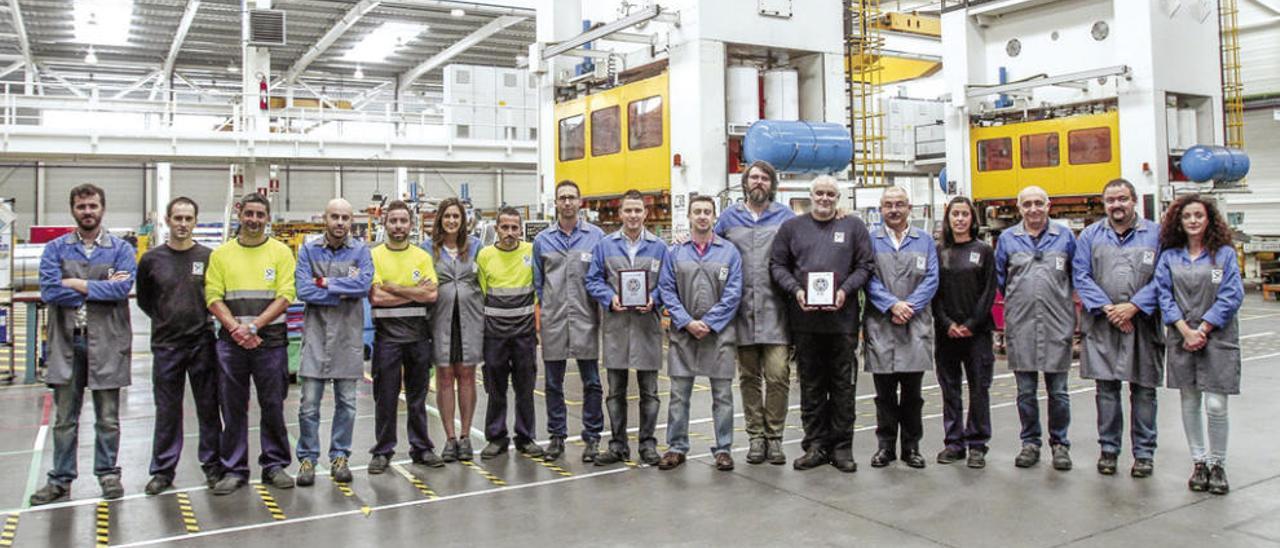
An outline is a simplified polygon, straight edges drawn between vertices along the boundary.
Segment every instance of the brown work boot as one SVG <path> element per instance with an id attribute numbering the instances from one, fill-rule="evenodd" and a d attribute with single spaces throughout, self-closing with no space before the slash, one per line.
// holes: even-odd
<path id="1" fill-rule="evenodd" d="M 666 452 L 658 463 L 658 468 L 661 470 L 670 470 L 678 467 L 684 463 L 687 457 L 682 453 L 671 451 Z"/>
<path id="2" fill-rule="evenodd" d="M 728 452 L 723 452 L 715 454 L 715 464 L 718 471 L 732 471 L 734 468 L 734 462 L 731 456 Z"/>

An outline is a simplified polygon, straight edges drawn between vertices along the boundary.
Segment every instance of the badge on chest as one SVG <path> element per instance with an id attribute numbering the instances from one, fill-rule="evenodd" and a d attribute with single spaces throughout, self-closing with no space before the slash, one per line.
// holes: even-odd
<path id="1" fill-rule="evenodd" d="M 970 252 L 969 257 L 969 262 L 974 265 L 980 265 L 981 257 L 980 253 L 976 252 Z"/>
<path id="2" fill-rule="evenodd" d="M 1223 269 L 1212 269 L 1211 272 L 1211 282 L 1216 284 L 1221 283 L 1224 273 Z"/>
<path id="3" fill-rule="evenodd" d="M 348 270 L 348 277 L 353 278 L 357 278 L 359 275 L 359 268 L 356 266 L 350 266 Z"/>
<path id="4" fill-rule="evenodd" d="M 580 261 L 584 263 L 588 263 L 592 260 L 592 256 L 590 252 L 585 252 L 580 254 Z"/>
<path id="5" fill-rule="evenodd" d="M 725 267 L 721 267 L 718 274 L 718 278 L 721 282 L 727 280 L 729 270 L 727 266 Z"/>
<path id="6" fill-rule="evenodd" d="M 1155 261 L 1156 255 L 1154 251 L 1144 251 L 1142 257 L 1142 263 L 1145 265 L 1153 265 Z"/>
<path id="7" fill-rule="evenodd" d="M 841 244 L 845 242 L 845 232 L 835 232 L 833 235 L 833 242 L 836 244 Z"/>
<path id="8" fill-rule="evenodd" d="M 413 282 L 417 282 L 421 280 L 421 271 L 417 270 L 413 270 L 411 275 L 412 277 Z"/>
<path id="9" fill-rule="evenodd" d="M 1055 257 L 1055 266 L 1057 270 L 1061 271 L 1065 271 L 1066 259 L 1063 257 Z"/>
<path id="10" fill-rule="evenodd" d="M 204 275 L 205 267 L 205 262 L 192 262 L 191 274 L 196 276 L 200 276 Z"/>
<path id="11" fill-rule="evenodd" d="M 264 280 L 270 282 L 274 282 L 276 278 L 276 270 L 273 268 L 266 268 L 264 272 Z"/>
<path id="12" fill-rule="evenodd" d="M 918 270 L 925 270 L 927 265 L 927 261 L 926 257 L 922 255 L 915 258 L 915 268 Z"/>

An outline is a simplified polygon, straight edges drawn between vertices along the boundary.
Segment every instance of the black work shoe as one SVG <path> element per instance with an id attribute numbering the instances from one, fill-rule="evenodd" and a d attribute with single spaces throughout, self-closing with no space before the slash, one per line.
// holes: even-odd
<path id="1" fill-rule="evenodd" d="M 903 460 L 910 468 L 922 469 L 926 467 L 926 460 L 917 449 L 913 449 L 904 452 Z"/>
<path id="2" fill-rule="evenodd" d="M 809 470 L 826 464 L 832 461 L 825 451 L 814 447 L 811 447 L 800 457 L 793 461 L 793 468 L 796 470 Z"/>
<path id="3" fill-rule="evenodd" d="M 1028 468 L 1037 464 L 1040 459 L 1040 447 L 1033 444 L 1024 444 L 1015 459 L 1015 466 L 1019 468 Z"/>
<path id="4" fill-rule="evenodd" d="M 309 459 L 303 459 L 300 464 L 296 484 L 302 487 L 308 487 L 313 485 L 315 481 L 315 462 Z"/>
<path id="5" fill-rule="evenodd" d="M 39 506 L 68 500 L 70 492 L 69 487 L 49 482 L 30 496 L 29 500 L 30 506 Z"/>
<path id="6" fill-rule="evenodd" d="M 1072 461 L 1069 454 L 1069 449 L 1066 445 L 1051 445 L 1052 453 L 1052 465 L 1055 470 L 1062 471 L 1067 471 L 1072 469 Z"/>
<path id="7" fill-rule="evenodd" d="M 487 460 L 495 458 L 507 452 L 508 450 L 508 443 L 489 442 L 486 447 L 482 450 L 480 455 L 483 460 Z M 470 459 L 462 459 L 466 461 Z"/>
<path id="8" fill-rule="evenodd" d="M 145 494 L 151 496 L 159 495 L 160 494 L 172 487 L 173 479 L 166 475 L 158 474 L 153 476 L 147 484 L 144 489 Z"/>
<path id="9" fill-rule="evenodd" d="M 440 456 L 442 461 L 446 463 L 454 462 L 458 460 L 458 454 L 459 444 L 457 438 L 450 438 L 446 443 L 445 447 L 442 450 Z"/>
<path id="10" fill-rule="evenodd" d="M 629 455 L 623 452 L 608 450 L 598 453 L 593 459 L 593 461 L 596 466 L 605 466 L 625 461 L 629 459 Z"/>
<path id="11" fill-rule="evenodd" d="M 544 460 L 551 460 L 549 459 L 545 459 L 546 452 L 536 442 L 530 441 L 523 444 L 517 444 L 517 450 L 521 453 L 531 458 L 544 457 Z M 563 440 L 561 440 L 561 448 L 563 451 Z"/>
<path id="12" fill-rule="evenodd" d="M 833 466 L 842 472 L 847 473 L 853 473 L 857 471 L 857 465 L 851 453 L 852 452 L 843 452 L 837 451 L 832 457 L 831 462 Z"/>
<path id="13" fill-rule="evenodd" d="M 474 457 L 474 451 L 472 448 L 470 437 L 466 438 L 463 438 L 458 441 L 457 454 L 457 458 L 459 461 L 468 462 L 472 461 Z"/>
<path id="14" fill-rule="evenodd" d="M 1230 490 L 1224 467 L 1220 465 L 1215 465 L 1211 467 L 1208 483 L 1208 491 L 1213 494 L 1218 495 L 1226 495 Z"/>
<path id="15" fill-rule="evenodd" d="M 881 468 L 889 465 L 892 461 L 896 460 L 896 455 L 891 449 L 879 449 L 873 455 L 870 462 L 871 466 L 877 468 Z"/>
<path id="16" fill-rule="evenodd" d="M 371 475 L 377 475 L 385 473 L 390 464 L 390 458 L 386 455 L 374 455 L 371 459 L 367 467 L 367 473 Z M 301 477 L 299 477 L 299 482 L 301 481 Z"/>
<path id="17" fill-rule="evenodd" d="M 220 467 L 213 467 L 205 470 L 205 476 L 206 486 L 211 489 L 223 478 L 225 474 Z"/>
<path id="18" fill-rule="evenodd" d="M 651 466 L 657 465 L 660 462 L 661 458 L 655 447 L 642 446 L 639 451 L 640 461 L 645 464 Z"/>
<path id="19" fill-rule="evenodd" d="M 124 496 L 124 490 L 119 475 L 107 475 L 99 478 L 99 482 L 102 492 L 102 498 L 109 500 L 118 499 Z"/>
<path id="20" fill-rule="evenodd" d="M 1103 475 L 1113 475 L 1116 473 L 1118 465 L 1117 460 L 1119 456 L 1115 453 L 1103 452 L 1097 462 L 1097 471 Z"/>
<path id="21" fill-rule="evenodd" d="M 292 489 L 295 485 L 295 480 L 282 468 L 277 468 L 263 472 L 263 483 L 279 489 Z"/>
<path id="22" fill-rule="evenodd" d="M 985 468 L 986 463 L 985 458 L 986 451 L 979 449 L 970 449 L 968 452 L 968 456 L 966 464 L 968 468 L 977 469 Z"/>
<path id="23" fill-rule="evenodd" d="M 433 452 L 429 450 L 411 456 L 413 464 L 435 468 L 443 467 L 446 464 L 442 457 L 438 456 Z"/>
<path id="24" fill-rule="evenodd" d="M 243 478 L 233 474 L 225 474 L 216 484 L 212 489 L 212 493 L 217 496 L 223 496 L 231 494 L 247 483 Z"/>
<path id="25" fill-rule="evenodd" d="M 948 447 L 937 454 L 936 460 L 938 464 L 950 464 L 954 462 L 965 458 L 965 450 L 952 448 Z"/>
<path id="26" fill-rule="evenodd" d="M 590 440 L 585 442 L 584 449 L 581 458 L 582 462 L 587 463 L 593 462 L 599 452 L 598 445 L 598 440 Z"/>
<path id="27" fill-rule="evenodd" d="M 1135 478 L 1144 478 L 1149 477 L 1153 474 L 1154 464 L 1153 459 L 1147 458 L 1137 458 L 1135 461 L 1131 469 L 1131 476 Z"/>
<path id="28" fill-rule="evenodd" d="M 768 455 L 767 459 L 770 464 L 777 465 L 782 465 L 787 462 L 785 453 L 782 448 L 782 444 L 780 439 L 770 439 L 766 442 Z"/>
<path id="29" fill-rule="evenodd" d="M 1203 461 L 1194 463 L 1193 473 L 1188 482 L 1188 486 L 1191 491 L 1198 492 L 1203 492 L 1208 490 L 1209 482 L 1209 468 Z"/>
<path id="30" fill-rule="evenodd" d="M 752 438 L 749 442 L 749 447 L 745 459 L 748 464 L 754 465 L 764 463 L 768 455 L 766 440 L 763 438 Z"/>
<path id="31" fill-rule="evenodd" d="M 354 479 L 349 466 L 347 457 L 338 457 L 330 461 L 330 473 L 331 477 L 335 482 L 342 483 L 349 483 Z"/>
<path id="32" fill-rule="evenodd" d="M 563 455 L 565 448 L 565 442 L 564 438 L 556 437 L 552 437 L 545 452 L 539 453 L 545 459 L 543 460 L 552 461 L 558 460 Z M 542 451 L 540 447 L 538 451 Z"/>

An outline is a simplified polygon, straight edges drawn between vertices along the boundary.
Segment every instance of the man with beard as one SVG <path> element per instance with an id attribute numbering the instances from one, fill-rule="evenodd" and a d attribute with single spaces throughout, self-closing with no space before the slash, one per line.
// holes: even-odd
<path id="1" fill-rule="evenodd" d="M 389 203 L 384 212 L 387 241 L 371 250 L 374 273 L 372 289 L 369 294 L 375 330 L 372 368 L 376 442 L 368 469 L 369 474 L 381 474 L 387 469 L 396 444 L 397 412 L 402 383 L 405 395 L 410 456 L 414 462 L 433 467 L 444 466 L 444 461 L 434 453 L 428 433 L 426 402 L 431 371 L 432 340 L 428 321 L 430 305 L 437 300 L 437 276 L 431 255 L 423 248 L 409 244 L 409 236 L 413 223 L 411 210 L 405 202 L 396 200 Z"/>
<path id="2" fill-rule="evenodd" d="M 715 234 L 734 243 L 742 258 L 743 282 L 742 297 L 735 323 L 740 385 L 746 431 L 751 442 L 745 459 L 751 464 L 768 462 L 780 465 L 786 462 L 781 442 L 787 414 L 790 377 L 787 349 L 789 337 L 786 319 L 787 307 L 783 296 L 776 291 L 769 269 L 772 242 L 780 226 L 796 216 L 789 208 L 773 201 L 779 181 L 776 172 L 768 162 L 756 161 L 743 173 L 741 183 L 746 202 L 728 207 L 716 223 Z"/>
<path id="3" fill-rule="evenodd" d="M 197 223 L 198 205 L 188 197 L 177 197 L 167 205 L 165 220 L 170 232 L 166 243 L 147 252 L 139 263 L 137 281 L 137 300 L 139 307 L 151 318 L 152 388 L 156 409 L 150 470 L 151 479 L 144 489 L 148 495 L 157 495 L 172 486 L 183 443 L 183 404 L 186 379 L 190 380 L 199 428 L 198 456 L 208 486 L 212 487 L 222 475 L 217 448 L 222 427 L 218 406 L 216 350 L 212 319 L 205 305 L 204 283 L 211 250 L 193 240 L 193 230 Z"/>
<path id="4" fill-rule="evenodd" d="M 546 450 L 547 460 L 557 460 L 564 453 L 564 441 L 567 436 L 567 415 L 564 397 L 564 378 L 568 359 L 575 359 L 583 387 L 582 440 L 585 444 L 581 461 L 590 462 L 595 458 L 604 420 L 601 402 L 602 392 L 598 364 L 599 349 L 598 338 L 599 309 L 587 292 L 583 281 L 592 259 L 592 251 L 604 234 L 599 228 L 579 217 L 581 198 L 578 184 L 565 179 L 555 187 L 557 223 L 554 227 L 541 231 L 535 238 L 533 244 L 534 285 L 541 305 L 541 342 L 545 371 L 545 389 L 550 442 Z"/>
<path id="5" fill-rule="evenodd" d="M 48 346 L 45 382 L 52 388 L 56 411 L 53 467 L 44 486 L 31 495 L 29 502 L 34 506 L 69 499 L 71 483 L 77 478 L 77 441 L 80 414 L 85 388 L 91 390 L 95 415 L 94 471 L 106 500 L 120 498 L 123 493 L 117 461 L 119 446 L 119 389 L 131 384 L 131 328 L 128 299 L 136 268 L 135 251 L 128 243 L 108 233 L 100 226 L 105 207 L 105 192 L 93 184 L 82 184 L 70 190 L 69 202 L 77 227 L 75 231 L 48 243 L 42 253 L 39 270 L 40 297 L 48 306 Z"/>
<path id="6" fill-rule="evenodd" d="M 922 417 L 922 381 L 924 373 L 933 368 L 933 318 L 930 304 L 938 286 L 938 267 L 935 243 L 927 232 L 909 226 L 911 203 L 905 189 L 894 187 L 885 190 L 879 202 L 884 225 L 872 234 L 875 268 L 867 286 L 868 308 L 864 329 L 866 370 L 873 375 L 876 396 L 878 449 L 871 459 L 872 467 L 884 467 L 896 459 L 895 446 L 900 440 L 903 461 L 912 468 L 925 468 L 925 461 L 918 448 L 923 434 Z"/>
<path id="7" fill-rule="evenodd" d="M 805 454 L 792 463 L 796 470 L 810 469 L 829 462 L 842 471 L 853 472 L 857 469 L 852 453 L 855 418 L 856 362 L 860 309 L 858 294 L 869 279 L 874 265 L 869 234 L 863 222 L 855 217 L 838 218 L 836 205 L 840 195 L 836 180 L 828 175 L 813 180 L 810 193 L 813 211 L 783 223 L 772 243 L 770 267 L 772 278 L 785 293 L 795 297 L 788 307 L 792 336 L 795 343 L 801 390 L 801 413 L 805 435 L 802 444 Z M 810 305 L 806 294 L 808 275 L 830 273 L 835 301 L 829 305 Z"/>
<path id="8" fill-rule="evenodd" d="M 338 483 L 348 483 L 353 479 L 348 463 L 356 411 L 357 383 L 363 376 L 363 298 L 369 293 L 375 270 L 368 248 L 360 241 L 350 237 L 353 208 L 345 199 L 337 198 L 327 204 L 324 214 L 326 229 L 324 237 L 302 245 L 299 250 L 295 278 L 298 297 L 306 304 L 299 376 L 302 382 L 302 398 L 299 410 L 299 434 L 296 451 L 300 465 L 297 482 L 300 487 L 313 485 L 319 450 L 320 403 L 327 383 L 333 382 L 335 402 L 329 453 L 331 478 Z"/>
<path id="9" fill-rule="evenodd" d="M 659 280 L 661 301 L 671 315 L 668 365 L 671 387 L 668 420 L 668 450 L 659 461 L 660 470 L 671 470 L 683 464 L 689 449 L 688 432 L 690 400 L 695 376 L 707 377 L 711 385 L 715 443 L 712 449 L 716 468 L 721 471 L 733 471 L 734 463 L 731 455 L 733 432 L 732 380 L 736 363 L 733 318 L 741 298 L 742 286 L 741 258 L 736 248 L 714 235 L 715 203 L 709 195 L 690 196 L 688 208 L 692 235 L 689 240 L 671 247 L 663 264 Z"/>
<path id="10" fill-rule="evenodd" d="M 1046 192 L 1038 186 L 1028 186 L 1017 195 L 1017 205 L 1023 221 L 1001 233 L 996 248 L 997 285 L 1003 292 L 1005 299 L 1005 320 L 1009 367 L 1014 373 L 1017 386 L 1017 405 L 1021 426 L 1021 451 L 1015 459 L 1015 465 L 1020 468 L 1031 467 L 1039 461 L 1042 439 L 1037 393 L 1039 374 L 1043 373 L 1048 397 L 1048 423 L 1053 468 L 1062 471 L 1071 470 L 1072 464 L 1069 453 L 1070 396 L 1067 391 L 1076 316 L 1072 295 L 1071 265 L 1076 245 L 1069 228 L 1048 219 L 1050 204 Z"/>
<path id="11" fill-rule="evenodd" d="M 518 450 L 529 457 L 542 457 L 545 451 L 535 442 L 535 412 L 533 394 L 536 377 L 536 358 L 537 344 L 534 314 L 536 299 L 534 284 L 532 245 L 522 240 L 522 226 L 519 211 L 505 206 L 498 212 L 496 229 L 499 240 L 493 245 L 482 249 L 476 257 L 479 281 L 484 295 L 485 331 L 484 346 L 484 384 L 487 397 L 485 437 L 488 443 L 481 453 L 482 459 L 489 460 L 507 452 L 510 441 L 507 425 L 507 391 L 509 382 L 513 385 L 516 400 L 515 443 Z"/>
<path id="12" fill-rule="evenodd" d="M 1158 317 L 1158 286 L 1154 276 L 1160 249 L 1159 224 L 1136 215 L 1137 196 L 1133 185 L 1125 179 L 1115 179 L 1105 185 L 1102 196 L 1108 217 L 1087 227 L 1077 239 L 1075 256 L 1072 262 L 1073 278 L 1085 312 L 1081 317 L 1082 346 L 1081 377 L 1096 380 L 1097 422 L 1101 454 L 1096 467 L 1100 474 L 1115 474 L 1124 429 L 1121 396 L 1122 383 L 1128 381 L 1130 390 L 1132 449 L 1134 460 L 1130 475 L 1137 478 L 1149 477 L 1153 472 L 1157 433 L 1156 412 L 1157 408 L 1156 389 L 1162 382 L 1164 357 L 1163 332 Z"/>
<path id="13" fill-rule="evenodd" d="M 270 218 L 270 203 L 258 193 L 248 193 L 237 204 L 240 227 L 236 238 L 222 244 L 211 255 L 206 274 L 205 297 L 208 308 L 221 325 L 218 335 L 219 395 L 224 425 L 220 448 L 223 477 L 212 490 L 214 495 L 228 495 L 247 483 L 249 474 L 248 457 L 248 416 L 250 381 L 255 386 L 260 410 L 260 453 L 258 461 L 262 469 L 263 483 L 282 489 L 294 488 L 294 479 L 284 470 L 290 463 L 288 434 L 283 417 L 283 401 L 287 394 L 287 330 L 284 313 L 296 296 L 294 254 L 285 244 L 266 235 L 265 230 Z"/>

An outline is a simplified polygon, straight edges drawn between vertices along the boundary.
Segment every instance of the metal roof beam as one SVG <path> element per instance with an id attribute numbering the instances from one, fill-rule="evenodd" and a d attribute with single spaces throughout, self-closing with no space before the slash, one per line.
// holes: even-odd
<path id="1" fill-rule="evenodd" d="M 416 66 L 399 76 L 400 89 L 405 89 L 416 80 L 428 72 L 444 64 L 454 57 L 488 38 L 517 23 L 526 19 L 524 16 L 509 15 L 500 16 Z"/>
<path id="2" fill-rule="evenodd" d="M 601 25 L 586 31 L 573 38 L 546 47 L 542 52 L 542 59 L 547 60 L 585 45 L 596 40 L 605 39 L 611 35 L 651 20 L 659 18 L 663 13 L 659 5 L 654 4 L 623 18 Z"/>
<path id="3" fill-rule="evenodd" d="M 160 74 L 160 72 L 151 72 L 141 79 L 135 82 L 113 95 L 111 99 L 115 100 L 122 99 L 130 93 L 139 89 L 142 87 L 153 78 Z M 164 77 L 160 77 L 157 86 L 159 85 L 159 81 L 163 81 Z"/>
<path id="4" fill-rule="evenodd" d="M 155 88 L 158 89 L 172 73 L 181 47 L 191 27 L 200 4 L 202 0 L 188 0 L 186 8 L 177 28 L 161 70 L 162 77 L 156 80 Z"/>
<path id="5" fill-rule="evenodd" d="M 356 23 L 370 11 L 380 4 L 382 0 L 362 0 L 346 12 L 340 20 L 336 23 L 290 67 L 280 81 L 286 84 L 292 84 L 303 72 L 313 62 L 317 59 Z"/>
<path id="6" fill-rule="evenodd" d="M 34 70 L 37 66 L 31 51 L 29 39 L 21 11 L 19 0 L 8 0 L 9 10 L 12 15 L 12 22 L 19 44 L 19 48 L 26 63 L 30 67 Z"/>
<path id="7" fill-rule="evenodd" d="M 22 60 L 17 60 L 5 68 L 0 71 L 0 78 L 3 78 L 16 71 L 26 66 L 26 62 Z"/>

